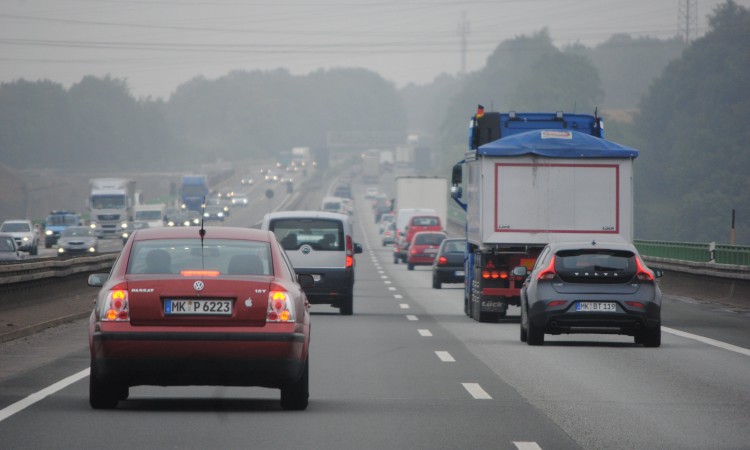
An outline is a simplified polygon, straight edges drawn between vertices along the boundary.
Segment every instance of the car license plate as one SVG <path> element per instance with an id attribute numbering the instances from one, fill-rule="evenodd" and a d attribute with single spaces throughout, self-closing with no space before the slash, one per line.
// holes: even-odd
<path id="1" fill-rule="evenodd" d="M 164 303 L 164 310 L 166 315 L 224 315 L 228 316 L 232 314 L 232 300 L 200 299 L 167 299 Z"/>
<path id="2" fill-rule="evenodd" d="M 437 253 L 437 249 L 433 248 L 427 248 L 426 250 L 425 248 L 425 253 L 430 254 L 435 254 Z"/>
<path id="3" fill-rule="evenodd" d="M 578 302 L 576 305 L 576 311 L 583 312 L 617 312 L 616 303 L 612 302 Z"/>
<path id="4" fill-rule="evenodd" d="M 454 274 L 456 276 L 463 276 L 465 275 L 464 271 L 455 271 Z"/>

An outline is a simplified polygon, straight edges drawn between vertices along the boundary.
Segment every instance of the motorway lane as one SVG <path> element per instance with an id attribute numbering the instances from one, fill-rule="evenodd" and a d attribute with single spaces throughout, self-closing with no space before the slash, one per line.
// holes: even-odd
<path id="1" fill-rule="evenodd" d="M 271 448 L 329 447 L 396 448 L 514 448 L 514 441 L 535 441 L 543 448 L 741 448 L 750 442 L 747 420 L 750 415 L 750 360 L 744 355 L 665 333 L 661 349 L 646 349 L 632 344 L 632 338 L 613 336 L 548 336 L 545 347 L 529 347 L 518 340 L 518 323 L 512 318 L 502 324 L 480 324 L 463 316 L 460 286 L 431 290 L 428 269 L 420 267 L 408 272 L 405 265 L 394 265 L 388 248 L 381 247 L 365 202 L 359 197 L 358 239 L 367 251 L 358 257 L 355 316 L 342 318 L 335 309 L 314 305 L 310 408 L 301 414 L 280 411 L 277 391 L 256 389 L 134 387 L 133 398 L 116 411 L 95 412 L 87 408 L 86 378 L 0 423 L 0 435 L 9 447 L 100 447 L 103 430 L 118 431 L 112 424 L 123 425 L 127 439 L 114 445 L 190 448 L 214 446 Z M 88 356 L 79 330 L 55 335 L 49 363 L 40 362 L 37 367 L 0 382 L 0 408 L 56 380 L 85 369 Z M 678 321 L 696 324 L 706 315 L 722 329 L 723 316 L 709 309 L 691 309 L 691 303 L 682 302 Z M 285 425 L 305 432 L 306 443 L 277 436 L 276 429 L 286 436 Z M 477 383 L 491 400 L 475 400 L 462 383 Z M 60 350 L 65 340 L 73 340 L 74 350 Z M 44 343 L 35 343 L 37 352 L 47 348 Z M 9 361 L 0 356 L 0 365 Z"/>

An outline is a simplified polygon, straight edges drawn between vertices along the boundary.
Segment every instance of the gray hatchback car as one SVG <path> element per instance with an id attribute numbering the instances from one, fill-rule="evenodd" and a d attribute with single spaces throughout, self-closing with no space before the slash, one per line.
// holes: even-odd
<path id="1" fill-rule="evenodd" d="M 661 270 L 652 270 L 647 267 L 633 245 L 627 243 L 593 242 L 562 242 L 549 244 L 541 252 L 531 272 L 525 266 L 516 267 L 512 274 L 526 278 L 521 293 L 521 316 L 520 339 L 531 345 L 544 345 L 544 334 L 568 334 L 577 333 L 630 335 L 634 337 L 636 344 L 642 344 L 647 347 L 659 347 L 661 343 L 660 313 L 661 309 L 661 292 L 655 279 L 662 276 Z"/>

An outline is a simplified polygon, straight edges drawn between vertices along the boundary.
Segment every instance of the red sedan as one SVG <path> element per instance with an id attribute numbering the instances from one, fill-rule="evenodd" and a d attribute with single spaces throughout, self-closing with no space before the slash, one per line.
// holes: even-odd
<path id="1" fill-rule="evenodd" d="M 94 274 L 89 277 L 89 286 L 101 286 L 89 326 L 91 365 L 89 400 L 94 409 L 116 408 L 118 402 L 128 398 L 129 387 L 139 385 L 181 386 L 187 385 L 258 386 L 281 389 L 281 408 L 302 411 L 308 404 L 308 356 L 310 329 L 309 304 L 302 288 L 314 286 L 311 275 L 296 275 L 291 263 L 271 232 L 245 228 L 209 227 L 204 230 L 197 227 L 174 228 L 166 227 L 138 230 L 132 234 L 110 274 Z"/>
<path id="2" fill-rule="evenodd" d="M 441 243 L 447 236 L 445 232 L 427 231 L 421 231 L 414 234 L 408 248 L 407 263 L 408 270 L 413 270 L 416 265 L 432 265 Z"/>

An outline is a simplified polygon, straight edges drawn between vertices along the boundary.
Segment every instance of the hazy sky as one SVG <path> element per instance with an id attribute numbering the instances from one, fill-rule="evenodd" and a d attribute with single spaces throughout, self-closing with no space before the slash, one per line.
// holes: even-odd
<path id="1" fill-rule="evenodd" d="M 88 74 L 126 79 L 134 95 L 168 98 L 178 85 L 198 75 L 214 79 L 234 70 L 287 68 L 294 74 L 306 74 L 319 68 L 364 67 L 377 72 L 400 87 L 409 82 L 425 84 L 441 73 L 457 74 L 461 71 L 460 31 L 463 17 L 468 24 L 466 72 L 477 71 L 500 42 L 524 34 L 528 35 L 547 27 L 557 46 L 579 42 L 591 47 L 616 33 L 667 38 L 678 34 L 678 0 L 217 0 L 0 0 L 0 82 L 47 79 L 69 86 Z M 700 35 L 707 30 L 706 16 L 724 0 L 697 0 L 697 13 L 692 12 Z M 750 7 L 750 0 L 736 0 L 739 5 Z"/>

